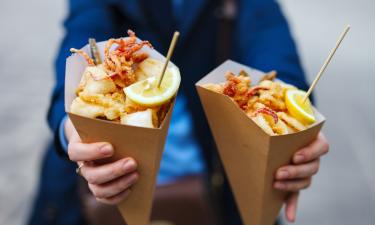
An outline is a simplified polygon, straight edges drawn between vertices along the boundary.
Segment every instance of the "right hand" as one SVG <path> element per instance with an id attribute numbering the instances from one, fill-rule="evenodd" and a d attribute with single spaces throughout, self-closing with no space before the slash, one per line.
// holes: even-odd
<path id="1" fill-rule="evenodd" d="M 99 164 L 94 161 L 101 159 L 108 158 L 112 156 L 114 152 L 113 146 L 109 143 L 105 142 L 99 142 L 87 144 L 82 142 L 70 119 L 67 119 L 65 123 L 65 133 L 69 142 L 68 149 L 68 153 L 70 160 L 77 162 L 78 165 L 85 164 L 80 170 L 80 174 L 85 178 L 88 183 L 89 188 L 98 201 L 107 204 L 117 204 L 124 200 L 131 192 L 131 186 L 137 182 L 138 178 L 138 173 L 136 172 L 137 164 L 135 160 L 131 158 L 125 158 L 111 163 L 103 164 Z"/>

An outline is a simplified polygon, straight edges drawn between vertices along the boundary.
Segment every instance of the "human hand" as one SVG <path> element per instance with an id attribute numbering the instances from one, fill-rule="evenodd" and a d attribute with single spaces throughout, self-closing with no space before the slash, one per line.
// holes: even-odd
<path id="1" fill-rule="evenodd" d="M 110 143 L 104 142 L 100 142 L 87 144 L 82 142 L 77 132 L 69 119 L 65 122 L 65 130 L 66 136 L 69 142 L 68 149 L 68 153 L 70 160 L 75 161 L 81 167 L 79 170 L 81 175 L 85 178 L 88 183 L 89 188 L 98 201 L 107 204 L 117 204 L 124 200 L 131 192 L 131 186 L 135 184 L 138 179 L 138 173 L 136 172 L 137 164 L 133 158 L 125 158 L 111 163 L 103 164 L 96 163 L 96 160 L 112 157 L 114 151 L 113 147 Z"/>
<path id="2" fill-rule="evenodd" d="M 323 134 L 319 133 L 318 137 L 311 143 L 307 146 L 297 151 L 293 157 L 292 164 L 285 166 L 278 169 L 275 176 L 274 188 L 285 191 L 291 192 L 285 201 L 286 206 L 285 211 L 286 218 L 290 222 L 294 222 L 296 218 L 297 204 L 298 203 L 299 191 L 307 188 L 311 185 L 312 177 L 318 172 L 320 163 L 320 157 L 326 154 L 329 149 L 329 145 L 327 140 Z"/>

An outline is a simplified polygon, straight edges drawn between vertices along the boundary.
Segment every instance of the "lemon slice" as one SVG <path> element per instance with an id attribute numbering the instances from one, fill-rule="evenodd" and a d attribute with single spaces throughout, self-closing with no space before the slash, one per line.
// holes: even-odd
<path id="1" fill-rule="evenodd" d="M 181 79 L 179 70 L 175 67 L 169 67 L 166 71 L 163 79 L 159 88 L 157 85 L 158 79 L 154 76 L 150 77 L 145 80 L 140 81 L 133 84 L 129 86 L 124 88 L 124 92 L 129 99 L 137 104 L 150 107 L 155 106 L 161 105 L 171 99 L 176 93 L 179 87 Z"/>
<path id="2" fill-rule="evenodd" d="M 303 99 L 306 94 L 306 92 L 299 90 L 298 90 L 291 89 L 286 92 L 285 101 L 288 110 L 291 115 L 301 122 L 308 125 L 313 123 L 316 121 L 312 107 L 311 103 L 308 98 L 303 104 Z"/>

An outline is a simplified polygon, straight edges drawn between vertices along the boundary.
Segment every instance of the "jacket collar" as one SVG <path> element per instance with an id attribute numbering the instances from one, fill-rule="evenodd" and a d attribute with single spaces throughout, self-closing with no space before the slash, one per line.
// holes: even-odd
<path id="1" fill-rule="evenodd" d="M 131 17 L 145 24 L 153 26 L 153 29 L 164 39 L 169 40 L 175 30 L 179 30 L 181 33 L 181 39 L 185 38 L 198 18 L 205 5 L 207 4 L 209 0 L 184 0 L 183 6 L 184 8 L 182 18 L 178 25 L 175 22 L 173 15 L 172 0 L 127 0 L 125 1 L 121 0 L 123 10 Z"/>
<path id="2" fill-rule="evenodd" d="M 184 8 L 185 6 L 184 12 L 183 19 L 182 19 L 179 28 L 182 34 L 186 34 L 183 36 L 186 36 L 192 27 L 193 25 L 199 17 L 199 15 L 204 8 L 204 7 L 208 2 L 208 0 L 199 0 L 195 1 L 191 0 L 184 0 Z"/>

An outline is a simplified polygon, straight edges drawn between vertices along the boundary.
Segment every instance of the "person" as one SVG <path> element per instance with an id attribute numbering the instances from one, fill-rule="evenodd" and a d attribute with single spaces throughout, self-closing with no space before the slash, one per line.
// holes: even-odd
<path id="1" fill-rule="evenodd" d="M 210 174 L 215 170 L 215 146 L 194 86 L 195 82 L 218 65 L 218 55 L 226 40 L 228 47 L 228 57 L 243 64 L 265 71 L 276 70 L 280 79 L 301 89 L 307 89 L 307 83 L 298 57 L 297 50 L 286 21 L 277 3 L 273 0 L 224 0 L 220 1 L 202 0 L 198 1 L 188 0 L 145 0 L 135 1 L 113 0 L 69 0 L 69 16 L 65 22 L 66 33 L 56 60 L 56 82 L 48 115 L 48 123 L 55 136 L 54 140 L 44 158 L 39 189 L 29 221 L 29 225 L 60 224 L 85 224 L 80 203 L 76 170 L 78 163 L 81 176 L 86 180 L 92 193 L 98 201 L 107 204 L 116 204 L 131 194 L 131 186 L 136 183 L 139 176 L 135 159 L 125 158 L 112 163 L 102 164 L 85 163 L 82 168 L 82 162 L 89 162 L 111 156 L 115 150 L 111 144 L 103 142 L 91 143 L 83 143 L 64 111 L 64 84 L 65 60 L 69 55 L 69 47 L 83 47 L 91 36 L 99 42 L 113 37 L 123 37 L 128 28 L 133 29 L 141 39 L 149 40 L 159 52 L 166 52 L 174 29 L 181 31 L 181 37 L 173 58 L 174 63 L 179 66 L 182 76 L 182 83 L 172 119 L 158 179 L 158 186 L 175 182 L 187 176 L 197 174 Z M 274 188 L 291 192 L 285 203 L 286 218 L 291 222 L 295 221 L 299 192 L 310 186 L 313 175 L 318 172 L 320 159 L 328 150 L 328 142 L 321 132 L 316 140 L 298 151 L 294 156 L 291 164 L 278 169 L 275 175 Z M 226 178 L 222 190 L 227 224 L 241 224 Z M 218 7 L 228 2 L 233 16 L 229 31 L 222 33 L 220 24 L 221 19 Z M 74 162 L 66 160 L 67 156 Z"/>

